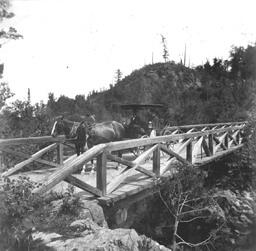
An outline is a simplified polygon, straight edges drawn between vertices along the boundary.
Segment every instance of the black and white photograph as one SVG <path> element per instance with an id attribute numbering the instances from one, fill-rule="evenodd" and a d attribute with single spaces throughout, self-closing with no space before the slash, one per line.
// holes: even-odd
<path id="1" fill-rule="evenodd" d="M 252 0 L 128 0 L 0 0 L 0 251 L 256 251 L 256 28 L 256 3 Z"/>

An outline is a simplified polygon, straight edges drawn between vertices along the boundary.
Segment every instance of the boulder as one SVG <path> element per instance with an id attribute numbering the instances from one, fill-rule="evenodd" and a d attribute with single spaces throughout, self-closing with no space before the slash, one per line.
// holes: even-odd
<path id="1" fill-rule="evenodd" d="M 49 249 L 53 251 L 70 250 L 83 251 L 87 250 L 88 251 L 137 251 L 141 250 L 156 251 L 169 251 L 171 250 L 146 237 L 138 235 L 135 230 L 131 229 L 118 229 L 112 230 L 100 227 L 94 231 L 96 232 L 82 236 L 69 238 L 65 238 L 59 234 L 53 233 L 47 233 L 37 232 L 33 233 L 32 237 L 34 241 L 39 245 L 40 243 L 40 248 L 44 247 L 46 250 Z M 77 222 L 72 225 L 77 226 L 78 222 Z M 81 221 L 78 225 L 83 224 Z"/>

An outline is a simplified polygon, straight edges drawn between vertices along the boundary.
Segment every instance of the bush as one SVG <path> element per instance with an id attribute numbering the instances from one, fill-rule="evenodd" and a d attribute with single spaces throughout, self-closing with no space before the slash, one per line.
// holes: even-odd
<path id="1" fill-rule="evenodd" d="M 29 214 L 43 205 L 44 201 L 41 196 L 32 194 L 32 190 L 38 186 L 35 182 L 30 181 L 29 178 L 24 177 L 20 177 L 16 180 L 10 180 L 9 178 L 5 179 L 5 180 L 0 192 L 0 237 L 1 241 L 0 246 L 0 250 L 6 250 L 8 247 L 8 250 L 22 250 L 23 245 L 27 245 L 30 240 L 30 234 L 32 225 L 27 222 L 26 218 Z"/>
<path id="2" fill-rule="evenodd" d="M 67 214 L 78 215 L 79 211 L 79 208 L 81 208 L 81 202 L 80 197 L 74 194 L 74 186 L 70 185 L 69 185 L 67 189 L 67 191 L 64 195 L 64 196 L 62 200 L 63 203 L 59 212 L 59 214 Z"/>

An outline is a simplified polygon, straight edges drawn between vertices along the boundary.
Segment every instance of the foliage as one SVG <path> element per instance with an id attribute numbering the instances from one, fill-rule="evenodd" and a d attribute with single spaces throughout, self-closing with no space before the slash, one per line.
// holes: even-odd
<path id="1" fill-rule="evenodd" d="M 23 36 L 17 32 L 17 30 L 13 27 L 9 27 L 8 30 L 3 30 L 5 29 L 0 30 L 0 47 L 5 43 L 10 40 L 14 40 L 18 39 L 23 38 Z M 10 7 L 10 1 L 8 0 L 1 0 L 0 3 L 0 22 L 4 19 L 8 18 L 12 18 L 14 15 L 14 13 L 8 11 L 9 5 Z"/>
<path id="2" fill-rule="evenodd" d="M 114 74 L 116 74 L 115 78 L 115 82 L 118 83 L 121 81 L 123 73 L 122 75 L 122 73 L 120 69 L 117 69 L 116 73 Z"/>
<path id="3" fill-rule="evenodd" d="M 30 228 L 24 220 L 32 211 L 41 207 L 44 201 L 42 197 L 37 195 L 36 196 L 32 194 L 32 190 L 37 186 L 35 182 L 30 181 L 29 178 L 24 177 L 20 177 L 16 180 L 11 180 L 7 178 L 1 189 L 0 196 L 1 196 L 0 209 L 0 233 L 1 243 L 0 249 L 5 251 L 8 247 L 10 250 L 20 248 L 24 245 L 27 245 L 30 240 Z"/>
<path id="4" fill-rule="evenodd" d="M 163 49 L 163 55 L 162 55 L 165 62 L 167 62 L 169 58 L 169 53 L 167 48 L 166 39 L 161 33 L 161 38 Z"/>
<path id="5" fill-rule="evenodd" d="M 54 229 L 54 231 L 65 232 L 69 225 L 79 213 L 81 203 L 80 198 L 74 194 L 74 186 L 69 186 L 66 193 L 64 194 L 51 193 L 46 196 L 31 193 L 33 190 L 40 185 L 25 177 L 18 177 L 20 178 L 11 180 L 7 178 L 4 183 L 0 192 L 0 236 L 1 240 L 0 245 L 0 250 L 28 250 L 32 243 L 31 234 L 34 227 L 43 231 L 46 226 L 49 229 Z M 58 205 L 56 208 L 52 205 Z"/>
<path id="6" fill-rule="evenodd" d="M 183 167 L 185 166 L 179 168 L 173 178 L 164 189 L 164 194 L 159 193 L 160 197 L 168 210 L 168 211 L 173 219 L 173 249 L 174 251 L 183 246 L 193 247 L 206 246 L 207 248 L 216 240 L 224 225 L 226 220 L 225 215 L 222 209 L 219 205 L 214 197 L 214 192 L 204 188 L 204 173 L 197 169 L 191 169 L 191 167 Z M 186 229 L 193 231 L 193 235 L 186 234 Z"/>
<path id="7" fill-rule="evenodd" d="M 81 201 L 79 196 L 74 193 L 74 186 L 70 185 L 69 185 L 66 192 L 64 194 L 63 200 L 62 198 L 63 203 L 59 212 L 59 214 L 65 214 L 78 215 L 79 211 L 79 210 L 81 207 Z"/>
<path id="8" fill-rule="evenodd" d="M 5 104 L 6 100 L 10 98 L 14 95 L 10 90 L 10 89 L 7 83 L 0 83 L 0 111 L 1 109 Z"/>

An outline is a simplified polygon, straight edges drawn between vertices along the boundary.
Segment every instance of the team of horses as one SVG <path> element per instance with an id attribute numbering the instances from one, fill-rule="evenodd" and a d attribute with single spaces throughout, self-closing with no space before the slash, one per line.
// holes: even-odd
<path id="1" fill-rule="evenodd" d="M 78 156 L 83 152 L 87 142 L 87 147 L 90 148 L 97 144 L 123 140 L 129 138 L 137 138 L 145 134 L 145 130 L 138 125 L 134 124 L 130 124 L 126 125 L 115 121 L 109 121 L 97 123 L 90 127 L 88 127 L 84 121 L 80 122 L 74 122 L 64 118 L 62 115 L 55 120 L 51 133 L 51 136 L 55 137 L 55 136 L 63 134 L 73 143 L 75 144 L 76 152 Z"/>

